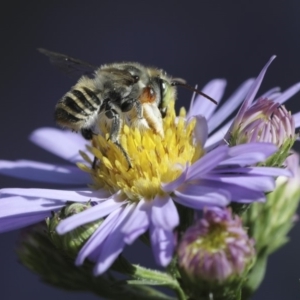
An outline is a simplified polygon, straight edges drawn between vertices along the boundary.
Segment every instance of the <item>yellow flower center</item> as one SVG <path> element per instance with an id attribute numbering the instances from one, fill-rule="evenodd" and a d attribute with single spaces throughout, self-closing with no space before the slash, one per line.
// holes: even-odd
<path id="1" fill-rule="evenodd" d="M 81 169 L 88 172 L 92 175 L 94 182 L 93 187 L 96 189 L 103 188 L 109 190 L 112 194 L 121 190 L 126 198 L 132 201 L 137 201 L 143 198 L 150 200 L 156 196 L 164 193 L 161 189 L 161 184 L 170 182 L 178 178 L 183 171 L 187 163 L 191 164 L 197 160 L 203 153 L 202 147 L 195 143 L 193 132 L 196 122 L 193 120 L 187 123 L 185 117 L 186 113 L 184 109 L 181 109 L 179 117 L 176 117 L 173 101 L 168 108 L 167 116 L 163 119 L 164 139 L 151 129 L 144 131 L 124 125 L 120 134 L 120 143 L 130 158 L 131 168 L 129 167 L 125 157 L 119 148 L 108 139 L 108 133 L 105 137 L 100 135 L 94 137 L 92 145 L 89 149 L 91 152 L 99 161 L 93 169 L 83 164 L 77 164 Z M 82 153 L 83 158 L 90 162 L 86 154 Z"/>

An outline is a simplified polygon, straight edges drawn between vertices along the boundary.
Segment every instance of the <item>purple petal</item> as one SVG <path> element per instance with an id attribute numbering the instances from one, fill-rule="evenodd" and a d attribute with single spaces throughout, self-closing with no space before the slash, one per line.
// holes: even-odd
<path id="1" fill-rule="evenodd" d="M 36 213 L 47 212 L 48 213 L 61 207 L 65 205 L 65 201 L 61 200 L 47 199 L 43 198 L 25 197 L 18 196 L 6 197 L 2 195 L 0 201 L 0 217 L 13 217 L 16 215 L 23 215 Z"/>
<path id="2" fill-rule="evenodd" d="M 267 176 L 271 176 L 275 177 L 280 176 L 290 177 L 292 175 L 291 174 L 290 170 L 281 168 L 265 167 L 240 167 L 236 168 L 229 168 L 224 170 L 223 168 L 214 170 L 209 174 L 221 173 L 224 174 L 229 173 L 234 174 L 232 173 L 241 174 L 258 175 Z"/>
<path id="3" fill-rule="evenodd" d="M 169 195 L 163 196 L 159 196 L 157 195 L 154 200 L 152 205 L 151 214 L 151 223 L 156 227 L 162 228 L 163 229 L 167 231 L 172 231 L 179 223 L 179 216 L 175 205 L 172 199 Z"/>
<path id="4" fill-rule="evenodd" d="M 275 100 L 275 102 L 282 104 L 283 103 L 287 100 L 293 96 L 297 93 L 299 92 L 300 88 L 300 83 L 296 83 L 296 84 L 292 86 L 285 91 L 278 97 Z"/>
<path id="5" fill-rule="evenodd" d="M 36 130 L 30 135 L 29 139 L 34 143 L 44 149 L 62 158 L 72 162 L 78 162 L 83 160 L 79 153 L 79 150 L 84 150 L 87 143 L 88 143 L 81 135 L 67 131 L 59 130 L 54 128 L 50 128 L 44 127 L 46 128 L 41 128 Z"/>
<path id="6" fill-rule="evenodd" d="M 225 146 L 220 146 L 211 151 L 205 155 L 188 168 L 187 173 L 186 180 L 191 180 L 198 179 L 204 172 L 204 174 L 208 172 L 220 164 L 228 154 L 228 146 L 224 145 Z"/>
<path id="7" fill-rule="evenodd" d="M 202 147 L 205 145 L 208 135 L 208 128 L 207 121 L 205 117 L 201 115 L 196 115 L 195 117 L 196 121 L 196 125 L 194 130 L 194 134 L 196 142 Z"/>
<path id="8" fill-rule="evenodd" d="M 156 262 L 160 265 L 165 267 L 169 264 L 172 258 L 173 253 L 174 249 L 175 240 L 173 232 L 168 231 L 161 228 L 158 228 L 154 226 L 150 226 L 150 236 L 152 247 L 153 252 Z"/>
<path id="9" fill-rule="evenodd" d="M 94 274 L 97 275 L 101 274 L 107 270 L 122 251 L 125 245 L 124 240 L 124 234 L 120 231 L 129 218 L 131 214 L 135 209 L 135 205 L 131 204 L 132 205 L 127 205 L 120 215 L 117 223 L 111 232 L 101 245 L 99 250 L 100 250 L 98 258 L 97 257 L 97 262 L 94 268 Z"/>
<path id="10" fill-rule="evenodd" d="M 202 180 L 201 179 L 200 184 L 206 187 L 209 187 L 213 189 L 217 189 L 216 188 L 225 190 L 231 194 L 230 199 L 235 202 L 247 203 L 255 201 L 263 201 L 265 200 L 265 196 L 264 192 L 254 191 L 250 189 L 243 187 L 239 186 L 239 181 L 236 181 L 236 184 L 232 184 L 219 182 L 208 180 Z"/>
<path id="11" fill-rule="evenodd" d="M 295 114 L 293 114 L 293 118 L 295 123 L 295 128 L 299 128 L 300 126 L 300 112 L 299 112 Z"/>
<path id="12" fill-rule="evenodd" d="M 275 87 L 271 89 L 266 92 L 257 98 L 260 98 L 258 99 L 263 98 L 269 98 L 271 95 L 276 94 L 281 91 L 280 87 Z"/>
<path id="13" fill-rule="evenodd" d="M 102 202 L 97 205 L 90 208 L 80 213 L 67 218 L 60 222 L 56 229 L 56 231 L 60 234 L 64 234 L 84 224 L 101 219 L 102 218 L 114 211 L 124 204 L 124 202 L 117 202 L 114 196 L 111 198 L 106 200 Z"/>
<path id="14" fill-rule="evenodd" d="M 196 209 L 198 210 L 208 206 L 219 206 L 224 207 L 229 204 L 230 194 L 224 189 L 219 188 L 219 186 L 207 187 L 200 182 L 199 184 L 188 184 L 184 185 L 178 190 L 174 192 L 173 200 L 185 206 Z"/>
<path id="15" fill-rule="evenodd" d="M 275 187 L 275 183 L 274 178 L 270 177 L 265 177 L 252 175 L 244 176 L 241 174 L 228 175 L 214 174 L 215 175 L 210 175 L 204 176 L 204 179 L 212 180 L 216 181 L 216 186 L 217 186 L 219 182 L 232 184 L 236 184 L 237 180 L 239 186 L 248 188 L 249 189 L 257 191 L 272 191 Z"/>
<path id="16" fill-rule="evenodd" d="M 0 190 L 0 199 L 4 195 L 14 195 L 28 197 L 42 198 L 46 199 L 66 201 L 83 202 L 88 202 L 89 200 L 93 201 L 97 201 L 106 199 L 107 192 L 103 190 L 96 191 L 88 190 L 79 190 L 67 191 L 63 190 L 45 189 L 40 189 L 30 188 L 26 189 L 20 188 L 5 188 Z"/>
<path id="17" fill-rule="evenodd" d="M 90 175 L 82 171 L 78 168 L 74 166 L 48 164 L 44 163 L 26 160 L 10 161 L 0 160 L 0 174 L 14 177 L 19 178 L 41 182 L 45 182 L 61 184 L 75 184 L 73 185 L 86 184 L 92 181 L 91 180 Z"/>
<path id="18" fill-rule="evenodd" d="M 274 100 L 278 98 L 283 94 L 280 92 L 276 93 L 274 93 L 269 96 L 268 99 L 274 101 L 276 101 Z M 254 103 L 257 101 L 252 102 Z"/>
<path id="19" fill-rule="evenodd" d="M 20 215 L 16 215 L 8 217 L 0 218 L 0 233 L 1 233 L 18 229 L 37 223 L 44 220 L 50 215 L 49 212 L 38 212 L 40 213 L 35 213 L 30 215 L 28 214 Z"/>
<path id="20" fill-rule="evenodd" d="M 250 154 L 252 155 L 250 156 L 246 154 L 240 155 L 239 156 L 230 158 L 223 161 L 218 165 L 222 166 L 237 165 L 241 166 L 252 165 L 256 164 L 256 163 L 264 161 L 266 159 L 265 155 L 259 152 L 255 152 Z"/>
<path id="21" fill-rule="evenodd" d="M 246 153 L 250 154 L 253 152 L 261 152 L 265 154 L 266 156 L 267 157 L 273 154 L 277 151 L 277 147 L 274 144 L 270 143 L 250 143 L 246 144 L 243 144 L 232 147 L 229 150 L 229 155 L 233 157 L 236 156 L 241 155 Z"/>
<path id="22" fill-rule="evenodd" d="M 135 208 L 128 220 L 123 227 L 122 230 L 125 236 L 124 240 L 126 244 L 131 244 L 142 234 L 147 231 L 147 230 L 149 226 L 149 217 L 148 215 L 152 205 L 152 202 L 141 199 Z"/>
<path id="23" fill-rule="evenodd" d="M 215 129 L 227 118 L 228 118 L 233 111 L 238 108 L 238 107 L 243 100 L 250 88 L 254 81 L 254 79 L 249 79 L 243 83 L 234 93 L 212 116 L 209 120 L 208 122 L 209 132 L 211 132 Z"/>
<path id="24" fill-rule="evenodd" d="M 244 102 L 243 103 L 239 111 L 235 120 L 235 123 L 240 123 L 243 116 L 245 112 L 252 103 L 255 97 L 264 77 L 267 70 L 272 61 L 274 60 L 276 56 L 272 56 L 265 66 L 264 67 L 252 85 L 248 92 Z"/>
<path id="25" fill-rule="evenodd" d="M 120 215 L 124 209 L 124 207 L 120 207 L 114 211 L 108 215 L 108 216 L 99 227 L 92 235 L 84 245 L 81 249 L 76 259 L 75 263 L 77 266 L 82 265 L 84 261 L 92 252 L 96 251 L 107 237 L 116 225 L 119 219 Z M 98 253 L 97 257 L 100 254 Z"/>
<path id="26" fill-rule="evenodd" d="M 97 276 L 103 273 L 108 269 L 123 250 L 125 245 L 124 238 L 123 234 L 119 232 L 115 232 L 111 233 L 101 246 L 101 249 L 100 254 L 98 258 L 98 262 L 95 265 L 93 271 L 94 269 L 94 275 Z"/>
<path id="27" fill-rule="evenodd" d="M 205 145 L 205 149 L 212 149 L 216 147 L 213 145 L 217 145 L 216 146 L 225 140 L 225 136 L 227 133 L 233 121 L 234 120 L 231 120 L 229 121 L 213 134 L 209 136 L 209 137 Z"/>
<path id="28" fill-rule="evenodd" d="M 189 118 L 196 115 L 202 115 L 209 119 L 211 115 L 216 108 L 217 106 L 213 103 L 204 97 L 199 95 L 198 95 L 195 100 L 192 107 L 191 108 L 188 113 L 187 117 Z M 222 97 L 223 96 L 226 85 L 226 80 L 222 79 L 214 79 L 205 85 L 205 86 L 202 90 L 202 92 L 206 94 L 218 102 L 219 102 Z"/>

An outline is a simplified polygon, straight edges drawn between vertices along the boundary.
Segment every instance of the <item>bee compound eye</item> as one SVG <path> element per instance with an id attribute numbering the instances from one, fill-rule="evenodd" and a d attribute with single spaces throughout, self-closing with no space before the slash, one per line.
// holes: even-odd
<path id="1" fill-rule="evenodd" d="M 137 75 L 133 76 L 132 76 L 134 80 L 134 83 L 137 83 L 139 80 L 140 79 L 139 76 L 135 76 Z"/>

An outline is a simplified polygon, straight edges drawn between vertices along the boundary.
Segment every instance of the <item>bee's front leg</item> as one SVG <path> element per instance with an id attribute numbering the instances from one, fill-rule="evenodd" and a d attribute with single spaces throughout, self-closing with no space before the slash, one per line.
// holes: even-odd
<path id="1" fill-rule="evenodd" d="M 111 128 L 109 138 L 120 150 L 124 156 L 128 164 L 129 168 L 133 168 L 132 167 L 129 156 L 119 141 L 119 137 L 123 122 L 117 110 L 112 107 L 112 105 L 108 104 L 106 108 L 105 115 L 107 118 L 112 120 Z"/>
<path id="2" fill-rule="evenodd" d="M 82 128 L 81 131 L 82 136 L 87 140 L 92 140 L 94 135 L 95 135 L 97 134 L 93 132 L 91 128 Z M 95 155 L 94 158 L 92 165 L 92 169 L 95 169 L 96 165 L 96 164 L 98 161 L 97 157 Z"/>

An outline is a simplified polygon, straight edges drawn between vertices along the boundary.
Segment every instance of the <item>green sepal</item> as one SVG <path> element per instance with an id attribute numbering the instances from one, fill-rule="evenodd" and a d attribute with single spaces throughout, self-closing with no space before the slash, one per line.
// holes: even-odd
<path id="1" fill-rule="evenodd" d="M 258 165 L 273 167 L 282 167 L 283 164 L 286 159 L 290 154 L 290 151 L 295 142 L 298 137 L 298 134 L 296 134 L 294 138 L 287 138 L 285 142 L 279 147 L 277 152 L 270 156 L 264 163 Z"/>
<path id="2" fill-rule="evenodd" d="M 241 300 L 241 296 L 242 288 L 247 279 L 247 271 L 242 276 L 236 279 L 229 280 L 222 284 L 216 281 L 197 280 L 193 282 L 184 274 L 182 274 L 182 285 L 184 290 L 189 297 L 188 299 L 206 300 L 210 299 L 217 300 Z"/>
<path id="3" fill-rule="evenodd" d="M 255 263 L 248 275 L 248 278 L 244 285 L 242 289 L 242 299 L 245 300 L 247 299 L 251 299 L 251 297 L 260 285 L 264 278 L 266 270 L 268 257 L 265 253 L 261 253 L 257 258 Z"/>

